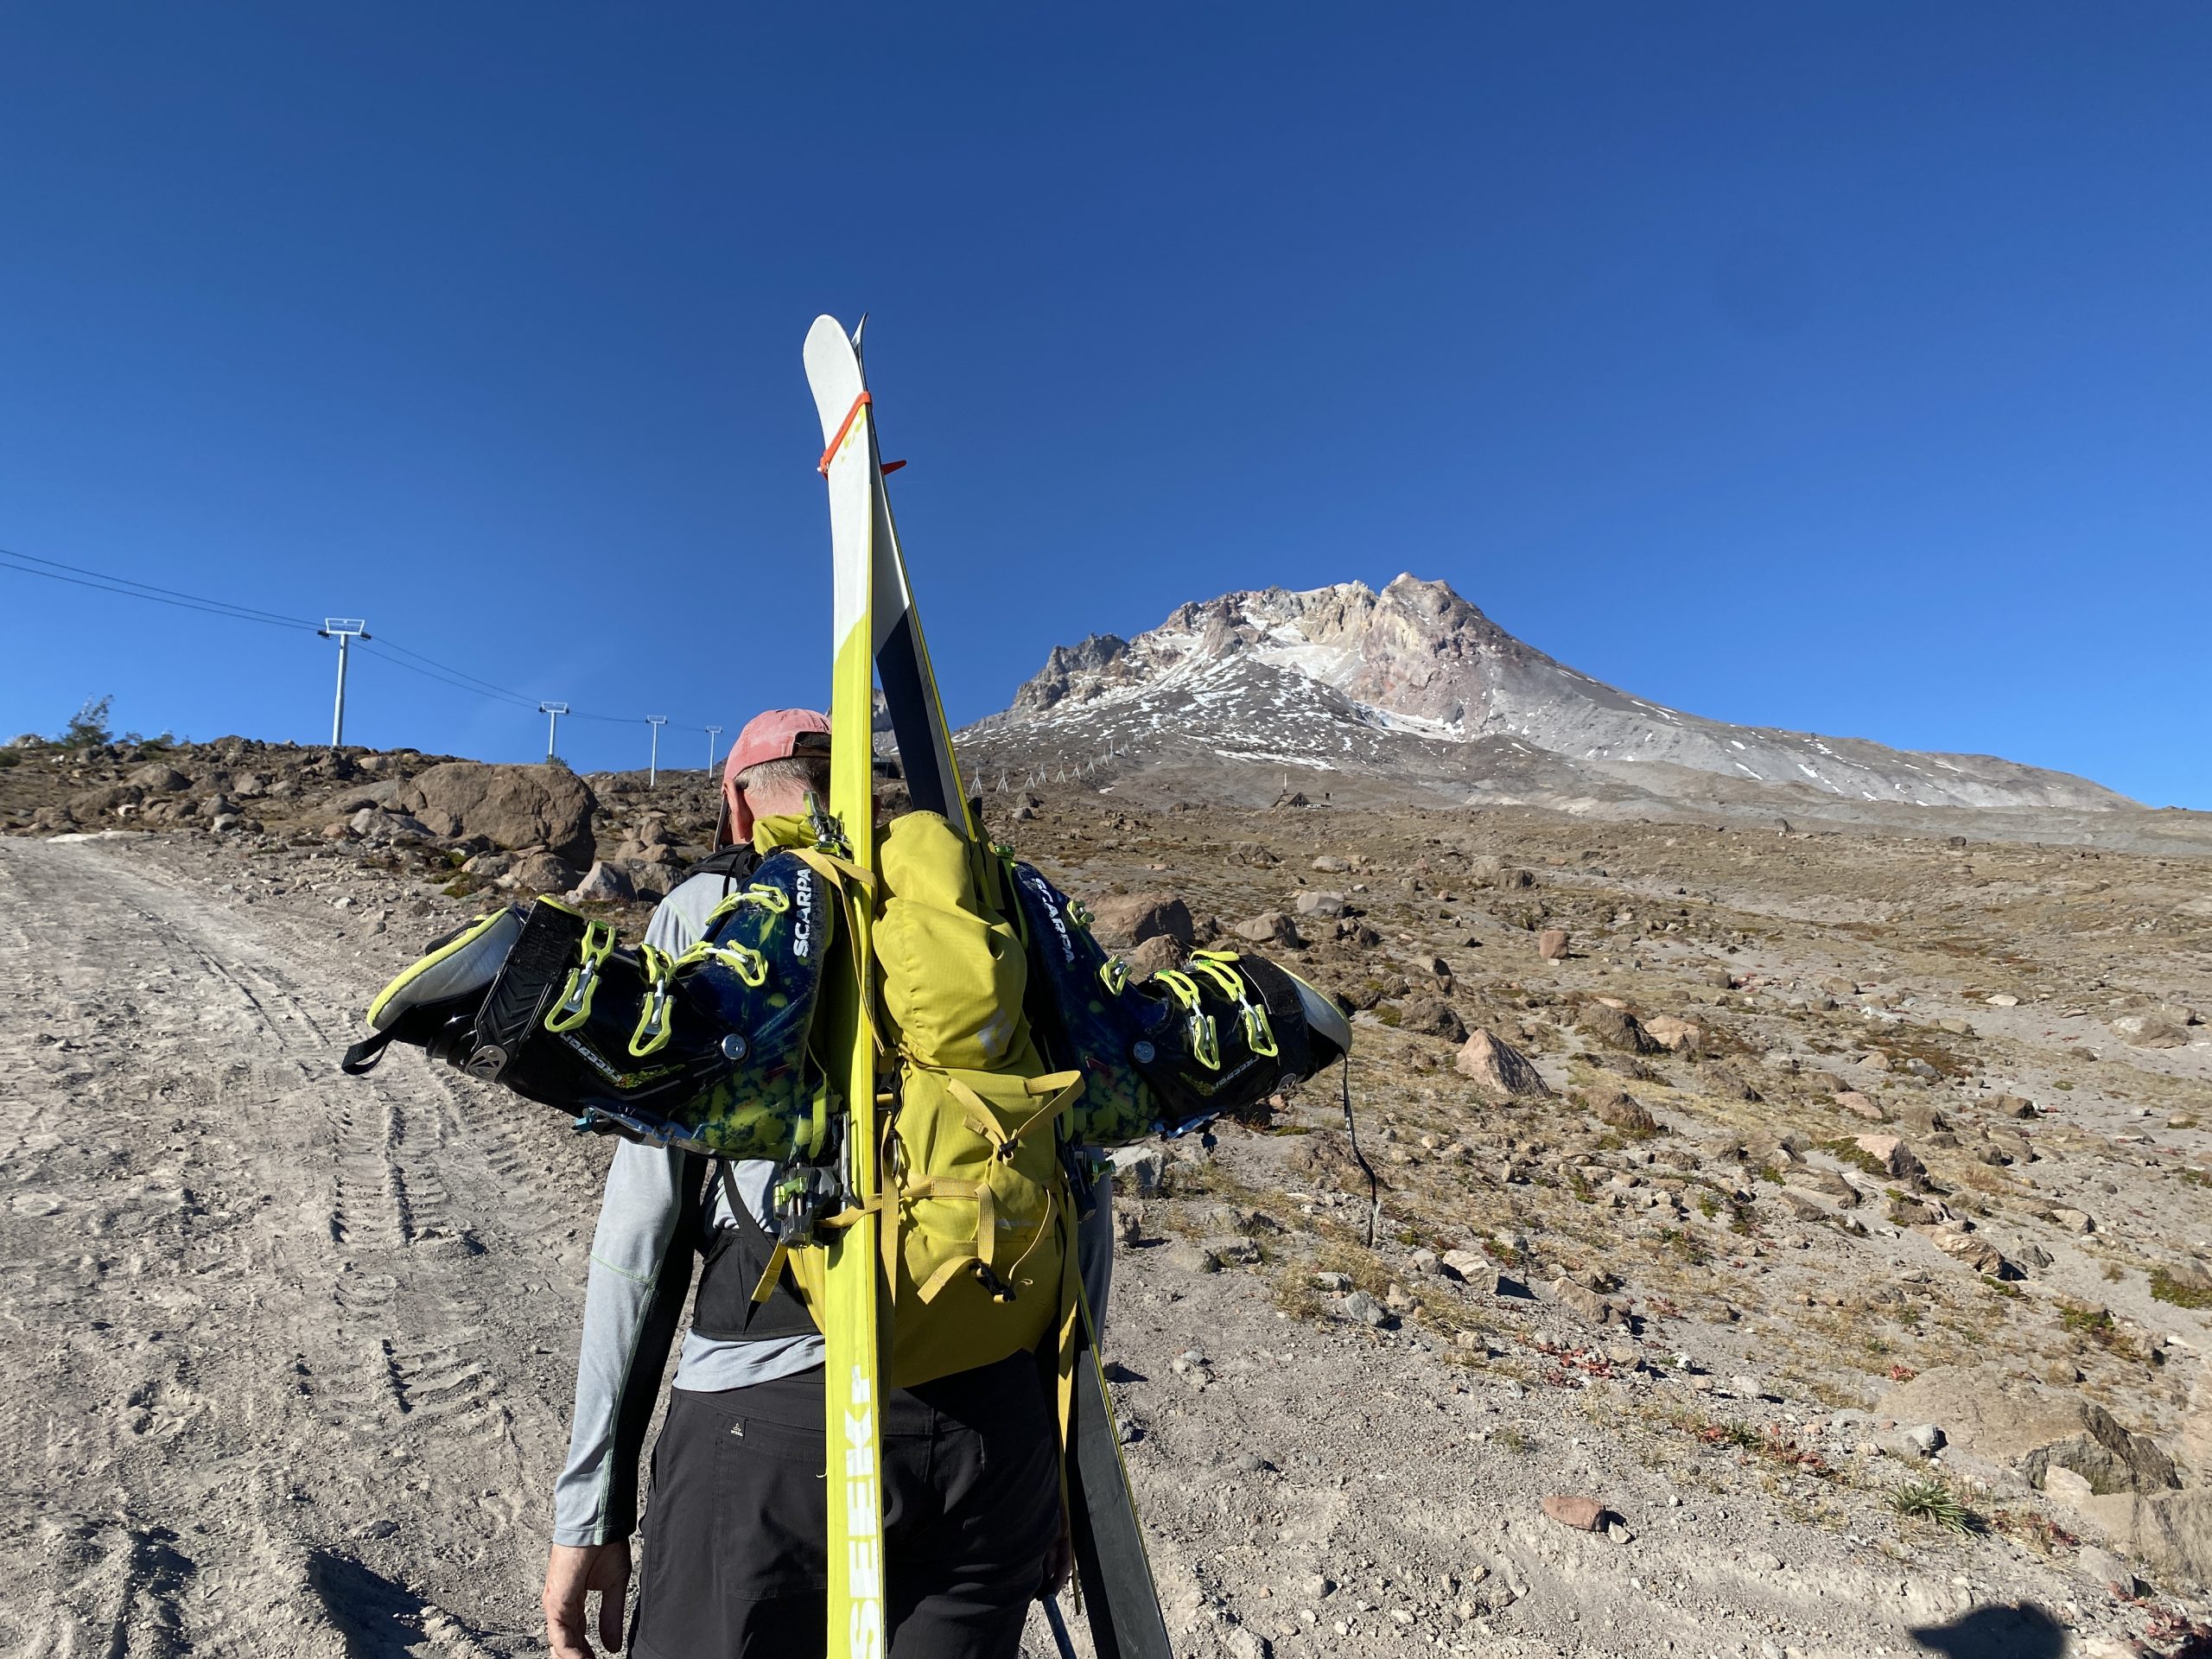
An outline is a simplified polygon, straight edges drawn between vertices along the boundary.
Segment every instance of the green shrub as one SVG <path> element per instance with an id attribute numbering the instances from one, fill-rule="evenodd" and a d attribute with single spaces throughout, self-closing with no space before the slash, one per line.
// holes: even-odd
<path id="1" fill-rule="evenodd" d="M 1924 1520 L 1942 1529 L 1962 1535 L 1980 1529 L 1981 1521 L 1967 1507 L 1948 1484 L 1935 1477 L 1913 1477 L 1897 1485 L 1889 1496 L 1890 1507 L 1902 1517 Z"/>
<path id="2" fill-rule="evenodd" d="M 2151 1294 L 2155 1300 L 2190 1309 L 2212 1309 L 2212 1291 L 2177 1282 L 2167 1268 L 2161 1267 L 2152 1270 L 2149 1281 Z"/>

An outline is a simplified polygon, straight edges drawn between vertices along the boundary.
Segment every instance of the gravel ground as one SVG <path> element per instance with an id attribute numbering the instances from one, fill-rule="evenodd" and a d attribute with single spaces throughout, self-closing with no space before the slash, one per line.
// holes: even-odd
<path id="1" fill-rule="evenodd" d="M 0 1257 L 10 1293 L 0 1351 L 8 1382 L 0 1649 L 27 1654 L 503 1655 L 540 1651 L 535 1604 L 604 1145 L 568 1137 L 556 1116 L 402 1055 L 363 1083 L 339 1078 L 334 1059 L 373 988 L 471 903 L 329 848 L 256 855 L 202 834 L 0 840 L 0 949 L 15 992 L 0 1014 Z M 1808 1390 L 1785 1300 L 1741 1325 L 1698 1313 L 1595 1326 L 1554 1296 L 1496 1298 L 1443 1280 L 1395 1240 L 1421 1210 L 1421 1154 L 1387 1165 L 1386 1253 L 1361 1260 L 1342 1179 L 1288 1161 L 1330 1119 L 1321 1101 L 1294 1105 L 1277 1133 L 1179 1146 L 1120 1264 L 1108 1349 L 1170 1626 L 1187 1654 L 1808 1655 L 2118 1655 L 2202 1606 L 2177 1594 L 2119 1601 L 2064 1548 L 2047 1554 L 2005 1531 L 1954 1536 L 1891 1511 L 1892 1472 L 1821 1477 L 1774 1448 L 1793 1416 L 1813 1445 L 1839 1402 Z M 1378 1036 L 1370 1072 L 1409 1147 L 1434 1067 L 1397 1031 Z M 1343 1269 L 1412 1292 L 1395 1329 L 1353 1319 L 1312 1275 Z M 1828 1233 L 1745 1254 L 1747 1276 L 1815 1285 Z M 1620 1535 L 1571 1530 L 1540 1508 L 1558 1494 L 1592 1497 L 1618 1518 Z M 1456 1203 L 1476 1235 L 1510 1219 L 1505 1198 L 1470 1181 Z M 1875 1240 L 1877 1277 L 1937 1256 L 1914 1234 Z M 1227 1234 L 1259 1257 L 1211 1270 L 1192 1241 Z M 1688 1096 L 1651 1089 L 1662 1116 L 1687 1125 Z M 1575 1056 L 1541 1057 L 1562 1082 Z"/>

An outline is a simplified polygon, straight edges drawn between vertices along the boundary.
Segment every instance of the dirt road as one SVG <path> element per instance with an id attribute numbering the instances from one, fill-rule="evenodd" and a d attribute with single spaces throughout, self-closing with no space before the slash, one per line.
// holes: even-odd
<path id="1" fill-rule="evenodd" d="M 565 1445 L 566 1387 L 598 1149 L 565 1145 L 541 1113 L 415 1065 L 394 1065 L 359 1084 L 335 1072 L 336 1044 L 372 978 L 296 912 L 248 904 L 100 842 L 0 842 L 0 1165 L 7 1185 L 0 1239 L 6 1274 L 4 1519 L 0 1519 L 0 1647 L 27 1654 L 479 1655 L 531 1648 L 547 1474 Z"/>

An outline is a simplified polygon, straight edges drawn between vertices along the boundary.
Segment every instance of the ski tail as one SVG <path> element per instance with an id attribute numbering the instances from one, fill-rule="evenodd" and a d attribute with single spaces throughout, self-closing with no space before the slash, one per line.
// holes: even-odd
<path id="1" fill-rule="evenodd" d="M 1084 1610 L 1098 1659 L 1174 1659 L 1120 1450 L 1119 1439 L 1086 1306 L 1082 1312 L 1068 1440 L 1068 1491 L 1077 1573 L 1084 1592 Z"/>

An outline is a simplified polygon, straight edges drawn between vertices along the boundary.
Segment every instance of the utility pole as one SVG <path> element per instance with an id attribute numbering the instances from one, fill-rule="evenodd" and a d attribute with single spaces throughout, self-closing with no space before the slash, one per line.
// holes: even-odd
<path id="1" fill-rule="evenodd" d="M 649 772 L 648 785 L 649 791 L 657 786 L 657 771 L 658 743 L 660 728 L 667 722 L 667 716 L 645 716 L 645 720 L 652 728 L 652 745 L 649 760 Z"/>
<path id="2" fill-rule="evenodd" d="M 716 725 L 709 725 L 704 728 L 708 736 L 708 752 L 707 770 L 710 782 L 715 766 L 715 741 L 723 728 Z"/>
<path id="3" fill-rule="evenodd" d="M 349 643 L 352 638 L 369 639 L 365 620 L 357 618 L 327 618 L 320 632 L 321 637 L 338 639 L 339 650 L 333 733 L 331 747 L 342 747 L 342 738 Z"/>
<path id="4" fill-rule="evenodd" d="M 569 712 L 569 705 L 564 702 L 542 702 L 538 706 L 540 711 L 549 715 L 549 729 L 547 760 L 550 764 L 556 757 L 557 720 L 560 715 Z"/>

